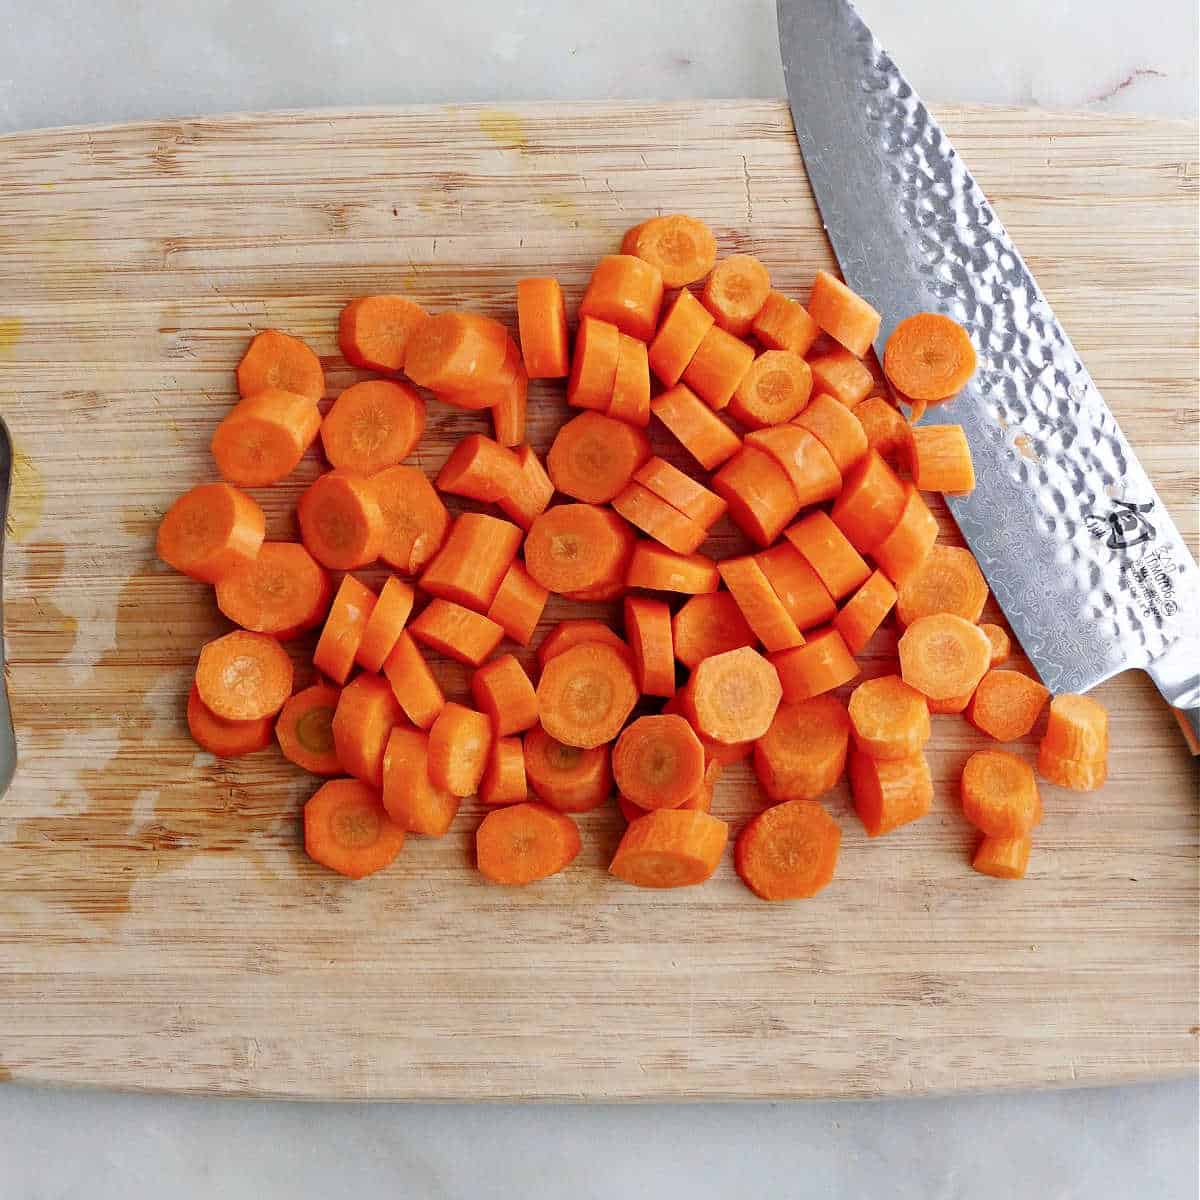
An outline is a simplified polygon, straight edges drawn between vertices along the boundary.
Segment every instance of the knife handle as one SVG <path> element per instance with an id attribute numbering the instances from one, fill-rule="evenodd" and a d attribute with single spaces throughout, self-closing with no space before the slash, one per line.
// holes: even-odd
<path id="1" fill-rule="evenodd" d="M 1148 665 L 1147 671 L 1163 696 L 1169 704 L 1193 755 L 1200 755 L 1200 636 L 1184 636 L 1173 643 L 1165 653 Z"/>

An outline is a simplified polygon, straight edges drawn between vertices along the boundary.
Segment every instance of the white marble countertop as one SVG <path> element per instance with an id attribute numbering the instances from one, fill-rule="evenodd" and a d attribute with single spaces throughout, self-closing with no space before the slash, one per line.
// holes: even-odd
<path id="1" fill-rule="evenodd" d="M 1174 1200 L 1196 1197 L 1200 1098 L 1192 1080 L 1129 1088 L 877 1102 L 625 1107 L 302 1105 L 0 1088 L 0 1198 L 72 1200 L 315 1197 L 593 1198 L 770 1196 L 997 1200 L 1002 1197 Z M 586 7 L 553 0 L 398 2 L 394 0 L 156 0 L 63 0 L 36 5 L 0 0 L 0 132 L 52 125 L 284 107 L 521 99 L 775 97 L 783 94 L 772 0 L 685 0 L 654 6 L 639 0 L 604 0 Z M 860 9 L 929 101 L 1043 105 L 1196 117 L 1198 9 L 1194 0 L 1006 0 L 860 0 Z"/>

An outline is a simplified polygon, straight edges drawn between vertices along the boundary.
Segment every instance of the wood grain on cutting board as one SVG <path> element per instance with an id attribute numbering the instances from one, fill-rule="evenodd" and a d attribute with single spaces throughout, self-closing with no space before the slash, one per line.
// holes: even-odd
<path id="1" fill-rule="evenodd" d="M 513 322 L 513 282 L 524 274 L 557 274 L 574 306 L 596 256 L 613 250 L 626 226 L 654 211 L 695 211 L 716 227 L 722 248 L 761 255 L 781 290 L 804 297 L 814 270 L 831 262 L 783 104 L 735 102 L 293 113 L 35 133 L 0 138 L 0 404 L 19 450 L 5 581 L 5 626 L 21 760 L 16 782 L 0 803 L 0 1079 L 309 1097 L 566 1098 L 856 1095 L 1127 1079 L 1183 1071 L 1196 1064 L 1197 778 L 1178 733 L 1144 676 L 1130 673 L 1099 689 L 1113 716 L 1111 783 L 1094 796 L 1045 788 L 1046 815 L 1025 883 L 986 880 L 967 869 L 974 835 L 958 811 L 955 778 L 979 738 L 957 717 L 934 718 L 935 811 L 920 823 L 869 843 L 839 787 L 826 802 L 845 832 L 835 883 L 813 902 L 770 906 L 753 899 L 726 862 L 703 888 L 659 895 L 622 886 L 604 872 L 623 825 L 614 808 L 581 817 L 585 849 L 570 871 L 524 891 L 489 886 L 469 867 L 478 807 L 469 801 L 445 840 L 412 839 L 393 869 L 360 884 L 337 878 L 303 858 L 298 811 L 316 784 L 272 752 L 224 763 L 198 751 L 186 734 L 183 702 L 198 645 L 224 628 L 208 589 L 167 571 L 152 556 L 155 524 L 175 495 L 213 474 L 207 439 L 234 399 L 233 368 L 251 332 L 273 325 L 307 338 L 325 361 L 330 397 L 355 378 L 336 351 L 336 312 L 354 294 L 402 290 L 434 308 L 466 304 Z M 1196 127 L 1128 118 L 959 109 L 941 116 L 1005 221 L 1191 543 L 1196 538 Z M 485 417 L 435 405 L 415 461 L 434 472 L 460 435 L 487 428 Z M 293 502 L 319 466 L 311 454 L 291 481 L 262 493 L 272 537 L 294 537 Z M 723 778 L 714 810 L 738 826 L 762 804 L 747 770 Z M 543 450 L 566 409 L 557 386 L 532 389 L 532 442 Z M 867 672 L 886 670 L 895 635 L 884 631 L 869 650 Z M 723 522 L 710 548 L 721 554 L 736 542 Z M 589 611 L 557 602 L 546 620 Z M 447 686 L 463 688 L 464 672 L 444 664 Z"/>

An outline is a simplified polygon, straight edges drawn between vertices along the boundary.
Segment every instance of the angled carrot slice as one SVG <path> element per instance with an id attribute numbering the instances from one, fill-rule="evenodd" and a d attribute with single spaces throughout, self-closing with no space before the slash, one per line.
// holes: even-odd
<path id="1" fill-rule="evenodd" d="M 718 564 L 719 573 L 736 602 L 746 622 L 769 653 L 804 644 L 804 637 L 760 567 L 752 555 L 739 558 L 727 559 Z"/>

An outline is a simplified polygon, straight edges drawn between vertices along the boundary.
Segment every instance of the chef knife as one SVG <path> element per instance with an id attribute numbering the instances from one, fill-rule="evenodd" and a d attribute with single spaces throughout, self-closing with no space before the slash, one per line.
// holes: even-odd
<path id="1" fill-rule="evenodd" d="M 13 464 L 13 452 L 11 439 L 5 422 L 0 417 L 0 796 L 6 791 L 12 779 L 16 764 L 16 743 L 7 690 L 7 671 L 3 635 L 2 606 L 2 584 L 4 543 L 7 530 L 8 510 Z"/>
<path id="2" fill-rule="evenodd" d="M 975 461 L 977 484 L 970 496 L 946 499 L 1013 630 L 1044 683 L 1055 693 L 1083 692 L 1128 667 L 1145 668 L 1179 717 L 1195 753 L 1200 737 L 1200 573 L 1171 518 L 1008 234 L 943 131 L 848 0 L 778 0 L 780 46 L 791 113 L 812 189 L 845 281 L 884 315 L 875 348 L 880 355 L 898 321 L 919 311 L 945 312 L 967 328 L 980 360 L 974 380 L 951 403 L 939 406 L 931 419 L 962 424 Z"/>

